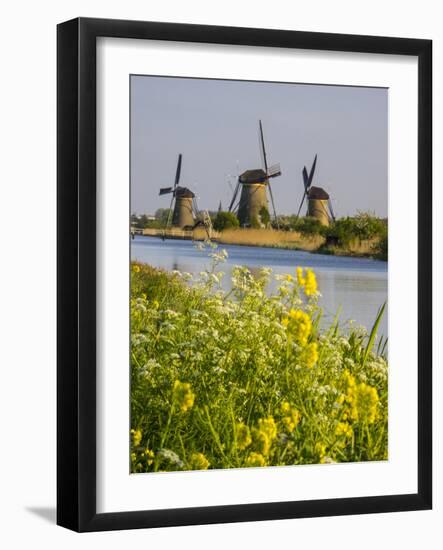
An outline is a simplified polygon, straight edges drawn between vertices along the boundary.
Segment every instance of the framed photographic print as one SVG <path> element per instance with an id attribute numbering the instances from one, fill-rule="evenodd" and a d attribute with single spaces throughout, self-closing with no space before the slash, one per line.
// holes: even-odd
<path id="1" fill-rule="evenodd" d="M 432 207 L 431 93 L 432 43 L 426 40 L 80 18 L 58 25 L 58 524 L 79 531 L 105 530 L 428 509 L 432 506 L 431 375 L 432 325 Z"/>

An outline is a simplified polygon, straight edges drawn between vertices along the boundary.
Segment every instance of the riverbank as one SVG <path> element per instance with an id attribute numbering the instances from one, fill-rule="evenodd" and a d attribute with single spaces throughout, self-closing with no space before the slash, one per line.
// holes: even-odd
<path id="1" fill-rule="evenodd" d="M 316 234 L 308 235 L 295 231 L 282 231 L 271 229 L 234 228 L 218 232 L 213 230 L 210 234 L 211 240 L 218 243 L 235 245 L 296 250 L 340 256 L 345 256 L 365 258 L 374 258 L 387 261 L 387 256 L 376 251 L 377 239 L 361 240 L 355 239 L 345 246 L 329 243 L 324 236 Z M 171 239 L 202 241 L 208 239 L 208 232 L 202 227 L 198 227 L 192 230 L 184 230 L 172 228 L 166 230 L 156 229 L 143 229 L 143 236 Z"/>
<path id="2" fill-rule="evenodd" d="M 202 272 L 190 286 L 176 270 L 174 274 L 139 263 L 132 263 L 131 276 L 131 472 L 168 471 L 370 461 L 387 459 L 388 414 L 387 363 L 382 351 L 374 343 L 380 315 L 369 335 L 356 329 L 349 334 L 341 333 L 337 322 L 322 328 L 319 318 L 322 313 L 317 304 L 317 280 L 310 269 L 280 278 L 265 270 L 254 276 L 242 266 L 233 270 L 233 289 L 225 291 L 219 288 L 217 268 Z M 273 278 L 278 287 L 271 294 L 265 290 Z"/>

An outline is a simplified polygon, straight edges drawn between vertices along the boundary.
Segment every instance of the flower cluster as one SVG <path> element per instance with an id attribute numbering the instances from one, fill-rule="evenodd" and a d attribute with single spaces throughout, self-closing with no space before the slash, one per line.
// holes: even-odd
<path id="1" fill-rule="evenodd" d="M 335 435 L 340 436 L 344 436 L 347 438 L 351 438 L 353 434 L 353 430 L 351 425 L 347 422 L 339 422 L 337 425 L 335 432 Z"/>
<path id="2" fill-rule="evenodd" d="M 141 430 L 137 429 L 131 429 L 132 443 L 133 447 L 137 447 L 140 445 L 142 438 L 142 434 Z"/>
<path id="3" fill-rule="evenodd" d="M 283 319 L 282 324 L 286 327 L 288 331 L 294 338 L 296 342 L 303 346 L 306 344 L 311 333 L 312 327 L 312 322 L 308 313 L 300 309 L 290 309 L 288 316 Z"/>
<path id="4" fill-rule="evenodd" d="M 298 285 L 303 289 L 307 297 L 314 296 L 317 294 L 317 282 L 315 274 L 310 268 L 306 268 L 306 270 L 300 267 L 297 267 L 296 272 Z"/>
<path id="5" fill-rule="evenodd" d="M 184 383 L 178 380 L 175 380 L 173 388 L 173 400 L 179 407 L 182 412 L 185 412 L 192 408 L 194 403 L 195 397 L 194 393 L 191 390 L 191 385 L 188 383 Z"/>
<path id="6" fill-rule="evenodd" d="M 266 460 L 262 454 L 260 453 L 255 452 L 251 452 L 247 457 L 245 463 L 246 467 L 261 467 L 266 466 Z"/>
<path id="7" fill-rule="evenodd" d="M 197 452 L 196 453 L 192 453 L 192 454 L 189 460 L 189 468 L 192 470 L 207 470 L 210 465 L 209 461 L 208 460 L 203 453 Z"/>
<path id="8" fill-rule="evenodd" d="M 291 433 L 293 432 L 299 423 L 301 418 L 301 415 L 297 408 L 291 406 L 288 401 L 284 401 L 281 406 L 281 412 L 283 416 L 282 418 L 282 422 L 288 432 Z"/>
<path id="9" fill-rule="evenodd" d="M 370 424 L 374 423 L 377 418 L 379 399 L 377 389 L 365 383 L 357 383 L 354 376 L 349 373 L 349 371 L 345 371 L 344 376 L 347 383 L 347 391 L 345 399 L 349 406 L 349 416 L 354 421 L 366 422 Z"/>
<path id="10" fill-rule="evenodd" d="M 308 368 L 312 368 L 318 360 L 318 346 L 316 342 L 312 342 L 308 344 L 303 350 L 301 356 L 304 363 Z"/>
<path id="11" fill-rule="evenodd" d="M 237 447 L 241 450 L 245 449 L 252 443 L 252 439 L 250 430 L 248 426 L 243 423 L 238 423 L 236 426 L 236 433 Z"/>

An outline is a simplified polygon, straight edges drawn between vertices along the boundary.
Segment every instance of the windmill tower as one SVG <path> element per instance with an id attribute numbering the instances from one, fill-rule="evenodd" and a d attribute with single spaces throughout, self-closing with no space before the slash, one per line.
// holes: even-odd
<path id="1" fill-rule="evenodd" d="M 312 186 L 312 183 L 315 171 L 317 159 L 317 155 L 316 154 L 309 174 L 309 176 L 305 165 L 302 172 L 304 188 L 304 192 L 300 206 L 297 215 L 298 218 L 304 202 L 305 198 L 307 199 L 308 208 L 307 209 L 307 215 L 318 219 L 321 224 L 325 226 L 329 225 L 331 221 L 335 221 L 335 217 L 333 212 L 331 200 L 329 194 L 321 187 Z"/>
<path id="2" fill-rule="evenodd" d="M 280 166 L 278 163 L 268 168 L 267 158 L 263 134 L 262 123 L 260 119 L 259 124 L 260 150 L 262 158 L 263 168 L 247 170 L 239 175 L 238 179 L 229 208 L 230 212 L 237 212 L 237 216 L 242 227 L 248 227 L 258 223 L 263 223 L 262 216 L 264 209 L 269 213 L 269 207 L 267 195 L 267 188 L 269 192 L 273 209 L 274 217 L 278 224 L 277 216 L 270 181 L 270 179 L 281 175 Z M 240 200 L 236 202 L 240 190 Z"/>
<path id="3" fill-rule="evenodd" d="M 178 185 L 180 180 L 182 158 L 182 154 L 179 153 L 176 171 L 174 186 L 160 189 L 159 195 L 171 194 L 171 200 L 168 218 L 166 224 L 166 229 L 170 224 L 173 227 L 182 228 L 190 226 L 193 228 L 197 211 L 195 199 L 195 195 L 190 189 Z M 171 221 L 171 212 L 172 214 L 172 224 Z"/>

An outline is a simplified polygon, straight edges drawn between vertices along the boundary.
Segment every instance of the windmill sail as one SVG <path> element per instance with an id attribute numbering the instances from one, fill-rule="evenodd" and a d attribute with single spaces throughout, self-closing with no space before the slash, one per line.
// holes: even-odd
<path id="1" fill-rule="evenodd" d="M 179 182 L 180 178 L 181 170 L 182 159 L 182 155 L 180 152 L 178 159 L 175 181 L 174 185 L 174 189 L 176 188 Z"/>
<path id="2" fill-rule="evenodd" d="M 268 181 L 268 185 L 270 197 L 274 215 L 274 218 L 277 223 L 277 228 L 279 228 L 278 220 L 276 212 L 272 189 L 269 178 L 274 177 L 281 175 L 280 166 L 276 165 L 271 166 L 271 172 L 268 168 L 267 158 L 264 139 L 262 121 L 259 119 L 260 140 L 261 146 L 261 152 L 264 170 Z"/>
<path id="3" fill-rule="evenodd" d="M 229 206 L 228 211 L 231 212 L 235 203 L 239 191 L 240 185 L 240 181 L 238 180 L 235 188 L 231 202 Z"/>
<path id="4" fill-rule="evenodd" d="M 260 149 L 262 158 L 263 166 L 265 173 L 268 174 L 267 158 L 266 153 L 264 139 L 263 133 L 262 122 L 263 121 L 259 120 L 259 124 L 260 142 L 261 147 Z"/>
<path id="5" fill-rule="evenodd" d="M 310 188 L 312 184 L 313 178 L 315 171 L 317 159 L 317 154 L 316 154 L 310 171 L 309 176 L 305 165 L 302 172 L 304 188 L 304 192 L 302 198 L 297 214 L 296 218 L 298 219 L 305 199 L 307 196 Z"/>

